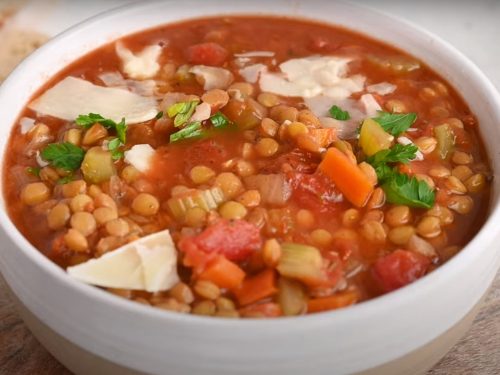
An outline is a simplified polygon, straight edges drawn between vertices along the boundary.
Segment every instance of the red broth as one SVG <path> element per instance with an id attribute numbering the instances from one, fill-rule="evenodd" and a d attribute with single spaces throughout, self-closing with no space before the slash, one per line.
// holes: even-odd
<path id="1" fill-rule="evenodd" d="M 20 117 L 34 118 L 36 125 L 24 135 L 18 122 L 14 127 L 9 141 L 4 168 L 4 191 L 10 217 L 26 238 L 46 256 L 64 268 L 83 263 L 153 233 L 168 229 L 176 245 L 180 282 L 155 293 L 129 288 L 107 288 L 111 293 L 169 310 L 225 317 L 269 317 L 303 314 L 335 309 L 370 299 L 415 281 L 450 259 L 474 236 L 485 220 L 490 194 L 490 168 L 477 130 L 480 125 L 455 89 L 423 63 L 400 50 L 350 30 L 302 20 L 265 17 L 228 17 L 200 19 L 164 26 L 122 38 L 123 45 L 135 53 L 150 45 L 161 45 L 160 70 L 151 77 L 159 104 L 168 93 L 183 93 L 185 103 L 194 99 L 211 105 L 211 114 L 231 123 L 221 130 L 215 130 L 212 118 L 201 121 L 202 136 L 170 143 L 170 136 L 190 123 L 175 128 L 166 105 L 155 119 L 127 126 L 127 140 L 120 150 L 125 152 L 137 144 L 147 144 L 156 150 L 147 171 L 141 172 L 118 157 L 108 178 L 95 184 L 79 167 L 71 171 L 40 160 L 48 144 L 69 142 L 87 154 L 92 147 L 99 147 L 116 137 L 115 131 L 95 124 L 86 129 L 74 123 L 25 109 Z M 400 126 L 403 114 L 417 115 L 412 127 L 392 137 L 389 125 L 374 121 L 389 144 L 366 141 L 363 128 L 371 136 L 366 120 L 367 114 L 360 120 L 361 134 L 342 139 L 343 120 L 336 121 L 337 130 L 324 127 L 325 120 L 311 112 L 302 97 L 263 93 L 258 83 L 247 83 L 239 70 L 246 65 L 261 64 L 270 72 L 278 73 L 282 62 L 314 56 L 349 58 L 347 77 L 363 75 L 363 88 L 345 97 L 341 103 L 360 105 L 359 101 L 366 93 Z M 37 92 L 35 99 L 68 76 L 77 77 L 104 87 L 100 74 L 112 72 L 127 76 L 113 43 L 97 49 L 68 66 Z M 407 163 L 385 162 L 390 174 L 384 177 L 367 154 L 372 145 L 377 151 L 392 150 L 406 143 L 417 145 L 421 159 Z M 205 90 L 203 79 L 188 71 L 192 65 L 209 65 L 229 71 L 234 79 L 216 91 Z M 168 202 L 191 200 L 212 189 L 222 190 L 223 200 L 212 207 L 197 204 L 176 212 Z M 239 58 L 233 54 L 269 50 L 272 54 Z M 379 83 L 392 92 L 368 92 L 367 86 Z M 396 175 L 408 178 L 403 190 L 395 181 Z M 81 144 L 90 131 L 99 134 L 85 144 Z M 428 196 L 418 196 L 417 186 L 426 191 Z M 406 149 L 415 157 L 416 149 Z"/>

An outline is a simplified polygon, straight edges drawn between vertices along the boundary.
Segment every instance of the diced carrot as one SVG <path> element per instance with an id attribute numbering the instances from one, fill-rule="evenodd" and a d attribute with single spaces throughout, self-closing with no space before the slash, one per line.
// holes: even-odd
<path id="1" fill-rule="evenodd" d="M 353 164 L 346 155 L 336 148 L 330 148 L 327 152 L 323 160 L 320 164 L 318 168 L 334 182 L 337 187 L 351 203 L 358 207 L 362 207 L 365 205 L 373 191 L 373 186 L 369 179 L 358 166 Z"/>
<path id="2" fill-rule="evenodd" d="M 308 130 L 310 134 L 316 142 L 316 143 L 322 147 L 327 147 L 334 142 L 337 138 L 336 134 L 336 130 L 332 128 L 312 128 Z"/>
<path id="3" fill-rule="evenodd" d="M 278 291 L 276 283 L 276 276 L 274 270 L 270 269 L 268 269 L 242 282 L 241 288 L 235 291 L 236 297 L 241 305 L 247 305 L 268 297 L 272 296 Z"/>
<path id="4" fill-rule="evenodd" d="M 208 264 L 204 270 L 201 273 L 198 278 L 203 280 L 207 280 L 212 282 L 221 288 L 226 288 L 230 290 L 234 290 L 240 287 L 245 277 L 245 272 L 240 267 L 223 256 L 219 256 Z"/>
<path id="5" fill-rule="evenodd" d="M 308 305 L 308 313 L 311 313 L 325 311 L 336 309 L 348 306 L 353 304 L 357 301 L 359 297 L 357 292 L 353 291 L 346 291 L 327 297 L 318 298 L 309 300 Z"/>
<path id="6" fill-rule="evenodd" d="M 263 317 L 261 318 L 278 317 L 284 314 L 283 313 L 280 306 L 276 303 L 270 302 L 262 303 L 250 305 L 243 308 L 239 310 L 240 314 L 245 317 L 254 317 L 256 318 Z"/>

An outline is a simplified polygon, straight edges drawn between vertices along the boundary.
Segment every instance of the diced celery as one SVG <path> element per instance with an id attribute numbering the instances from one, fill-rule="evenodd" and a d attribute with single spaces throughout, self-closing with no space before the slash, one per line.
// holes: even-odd
<path id="1" fill-rule="evenodd" d="M 319 250 L 314 247 L 300 244 L 290 243 L 286 243 L 282 245 L 282 254 L 278 264 L 277 269 L 281 275 L 290 278 L 299 280 L 308 285 L 316 285 L 322 282 L 325 277 L 323 270 L 323 259 Z"/>
<path id="2" fill-rule="evenodd" d="M 90 183 L 97 184 L 107 181 L 113 176 L 117 174 L 111 152 L 104 150 L 100 145 L 89 149 L 86 153 L 81 165 L 81 169 L 85 180 Z"/>
<path id="3" fill-rule="evenodd" d="M 172 215 L 177 219 L 182 220 L 187 210 L 191 208 L 198 207 L 206 211 L 215 209 L 226 200 L 222 191 L 218 186 L 207 190 L 190 190 L 183 194 L 169 199 L 167 203 Z"/>
<path id="4" fill-rule="evenodd" d="M 416 60 L 411 59 L 407 57 L 401 56 L 384 57 L 380 57 L 372 55 L 368 57 L 368 60 L 375 65 L 383 69 L 389 70 L 395 73 L 407 73 L 415 70 L 420 69 L 420 63 Z"/>
<path id="5" fill-rule="evenodd" d="M 450 125 L 445 123 L 434 128 L 434 134 L 437 140 L 437 145 L 436 150 L 441 159 L 446 159 L 450 155 L 453 150 L 455 143 L 455 136 L 452 129 L 451 129 Z"/>
<path id="6" fill-rule="evenodd" d="M 394 137 L 385 131 L 382 126 L 372 119 L 365 119 L 362 124 L 360 133 L 359 144 L 366 156 L 371 156 L 379 151 L 390 148 L 394 139 Z"/>
<path id="7" fill-rule="evenodd" d="M 278 301 L 283 312 L 286 316 L 298 315 L 304 312 L 306 308 L 307 298 L 303 286 L 299 282 L 282 277 L 281 277 L 278 284 L 279 286 Z"/>

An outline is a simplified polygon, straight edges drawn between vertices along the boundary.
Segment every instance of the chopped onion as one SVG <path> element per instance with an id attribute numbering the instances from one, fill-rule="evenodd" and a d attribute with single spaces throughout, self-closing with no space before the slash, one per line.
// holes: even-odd
<path id="1" fill-rule="evenodd" d="M 410 239 L 407 246 L 409 250 L 413 251 L 430 258 L 436 258 L 438 255 L 434 247 L 427 241 L 416 235 L 413 235 Z"/>
<path id="2" fill-rule="evenodd" d="M 338 138 L 343 140 L 348 139 L 353 139 L 357 138 L 358 134 L 357 130 L 359 126 L 359 122 L 352 121 L 341 121 L 334 119 L 330 117 L 320 117 L 319 119 L 323 127 L 328 128 L 332 128 L 336 129 L 337 134 Z"/>
<path id="3" fill-rule="evenodd" d="M 409 138 L 402 136 L 401 136 L 397 138 L 397 142 L 400 144 L 405 145 L 415 145 Z M 414 161 L 415 160 L 421 161 L 424 160 L 424 155 L 418 150 L 417 150 Z"/>
<path id="4" fill-rule="evenodd" d="M 36 160 L 38 165 L 42 168 L 48 166 L 50 163 L 46 161 L 41 157 L 39 149 L 38 151 L 37 149 L 35 158 Z"/>
<path id="5" fill-rule="evenodd" d="M 266 204 L 276 205 L 280 206 L 285 204 L 291 196 L 292 191 L 290 186 L 282 174 L 260 174 L 245 178 L 245 183 L 248 189 L 257 189 L 260 193 L 262 202 Z"/>
<path id="6" fill-rule="evenodd" d="M 382 109 L 378 103 L 373 96 L 373 95 L 369 94 L 365 94 L 361 96 L 360 101 L 364 108 L 367 117 L 375 117 L 377 114 L 377 112 L 382 110 Z"/>

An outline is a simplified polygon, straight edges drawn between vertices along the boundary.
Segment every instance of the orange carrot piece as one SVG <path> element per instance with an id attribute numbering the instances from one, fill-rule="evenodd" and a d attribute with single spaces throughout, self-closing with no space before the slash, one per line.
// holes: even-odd
<path id="1" fill-rule="evenodd" d="M 313 128 L 309 129 L 309 134 L 313 137 L 316 142 L 316 143 L 322 147 L 327 147 L 334 142 L 337 138 L 336 134 L 336 130 L 332 128 Z"/>
<path id="2" fill-rule="evenodd" d="M 219 256 L 207 265 L 207 266 L 198 277 L 199 279 L 213 282 L 215 284 L 221 288 L 226 288 L 230 290 L 235 290 L 240 287 L 245 277 L 245 272 L 237 265 L 223 256 Z"/>
<path id="3" fill-rule="evenodd" d="M 357 292 L 351 291 L 346 291 L 348 292 L 343 292 L 327 297 L 318 298 L 309 300 L 308 305 L 308 312 L 311 313 L 331 310 L 340 308 L 348 306 L 353 304 L 357 301 L 359 297 Z"/>
<path id="4" fill-rule="evenodd" d="M 357 165 L 353 164 L 346 155 L 336 148 L 330 148 L 327 152 L 323 160 L 320 164 L 318 168 L 333 181 L 338 188 L 351 203 L 358 207 L 363 207 L 368 200 L 374 189 L 372 184 L 368 178 Z"/>
<path id="5" fill-rule="evenodd" d="M 247 305 L 271 296 L 278 291 L 276 284 L 276 275 L 273 269 L 268 269 L 252 277 L 245 280 L 241 286 L 235 293 L 238 300 L 241 305 Z"/>

